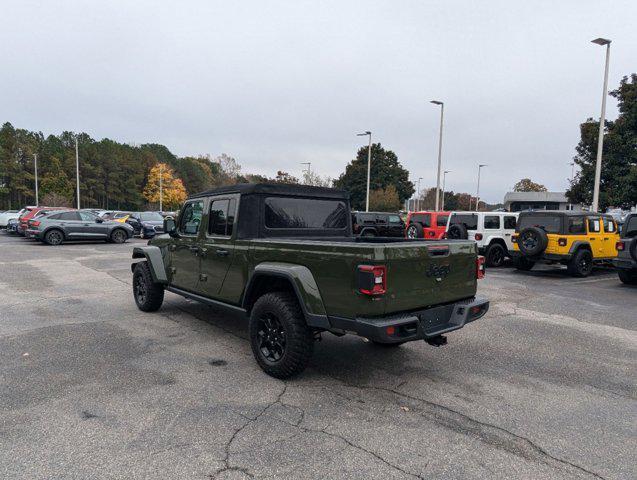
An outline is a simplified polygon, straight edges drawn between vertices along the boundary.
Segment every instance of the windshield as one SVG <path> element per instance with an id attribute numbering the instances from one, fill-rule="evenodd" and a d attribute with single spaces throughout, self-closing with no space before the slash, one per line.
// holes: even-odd
<path id="1" fill-rule="evenodd" d="M 518 230 L 521 231 L 526 228 L 531 227 L 540 227 L 548 233 L 560 233 L 561 231 L 562 220 L 561 216 L 555 215 L 529 215 L 527 216 L 521 216 L 519 220 L 519 226 Z"/>
<path id="2" fill-rule="evenodd" d="M 143 221 L 163 221 L 163 217 L 157 212 L 142 212 L 140 215 L 140 220 Z"/>

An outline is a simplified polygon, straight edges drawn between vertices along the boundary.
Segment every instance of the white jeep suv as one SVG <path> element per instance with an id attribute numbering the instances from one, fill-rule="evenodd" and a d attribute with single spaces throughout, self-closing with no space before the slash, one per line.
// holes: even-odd
<path id="1" fill-rule="evenodd" d="M 446 227 L 446 238 L 453 239 L 470 239 L 476 241 L 480 255 L 485 255 L 487 267 L 497 267 L 502 265 L 510 250 L 514 250 L 511 239 L 516 227 L 518 213 L 512 212 L 451 212 Z"/>

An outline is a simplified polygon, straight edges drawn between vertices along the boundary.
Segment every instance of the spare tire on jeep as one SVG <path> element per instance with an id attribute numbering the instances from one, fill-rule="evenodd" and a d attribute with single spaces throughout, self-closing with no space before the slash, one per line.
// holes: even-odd
<path id="1" fill-rule="evenodd" d="M 517 241 L 520 251 L 525 255 L 530 256 L 534 256 L 543 252 L 548 247 L 548 237 L 545 231 L 538 227 L 527 227 L 520 232 Z"/>
<path id="2" fill-rule="evenodd" d="M 411 239 L 422 238 L 424 238 L 424 231 L 423 226 L 419 223 L 411 223 L 407 229 L 406 236 Z"/>
<path id="3" fill-rule="evenodd" d="M 468 239 L 468 230 L 464 224 L 452 224 L 449 228 L 447 234 L 447 238 L 452 239 Z"/>

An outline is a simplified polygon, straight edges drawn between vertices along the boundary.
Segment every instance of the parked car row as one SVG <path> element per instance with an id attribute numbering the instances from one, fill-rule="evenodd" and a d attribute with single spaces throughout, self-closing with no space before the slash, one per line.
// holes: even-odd
<path id="1" fill-rule="evenodd" d="M 485 257 L 487 267 L 500 267 L 510 258 L 517 269 L 528 272 L 538 263 L 565 265 L 572 276 L 583 277 L 590 275 L 596 265 L 613 265 L 618 269 L 621 282 L 637 285 L 637 214 L 631 214 L 625 217 L 621 236 L 616 218 L 612 215 L 581 211 L 472 212 L 426 211 L 408 212 L 405 222 L 398 214 L 378 212 L 352 212 L 353 234 L 367 237 L 384 236 L 431 240 L 452 239 L 467 239 L 476 242 L 478 252 Z"/>

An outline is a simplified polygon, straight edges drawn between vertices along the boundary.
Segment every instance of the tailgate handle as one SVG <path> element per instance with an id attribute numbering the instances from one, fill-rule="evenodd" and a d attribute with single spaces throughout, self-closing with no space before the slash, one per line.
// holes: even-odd
<path id="1" fill-rule="evenodd" d="M 449 246 L 447 245 L 437 245 L 435 246 L 428 246 L 427 249 L 430 255 L 433 256 L 445 256 L 449 254 Z"/>

